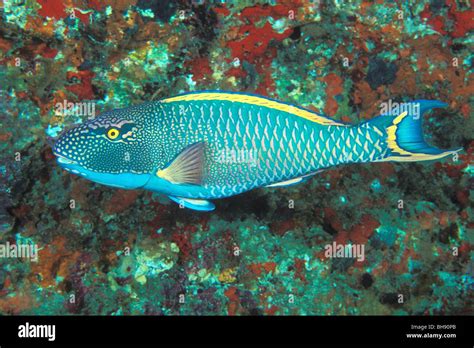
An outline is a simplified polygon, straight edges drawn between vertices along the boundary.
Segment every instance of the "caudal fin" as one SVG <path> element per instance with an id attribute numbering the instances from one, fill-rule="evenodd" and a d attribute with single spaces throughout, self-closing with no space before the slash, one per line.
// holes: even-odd
<path id="1" fill-rule="evenodd" d="M 436 160 L 454 154 L 462 149 L 448 150 L 444 150 L 433 147 L 426 143 L 423 137 L 422 127 L 423 113 L 433 108 L 444 107 L 448 104 L 439 101 L 419 100 L 410 103 L 415 106 L 412 110 L 404 111 L 396 116 L 380 116 L 368 122 L 381 127 L 385 128 L 387 136 L 386 140 L 389 151 L 388 156 L 383 159 L 383 161 L 415 161 Z"/>

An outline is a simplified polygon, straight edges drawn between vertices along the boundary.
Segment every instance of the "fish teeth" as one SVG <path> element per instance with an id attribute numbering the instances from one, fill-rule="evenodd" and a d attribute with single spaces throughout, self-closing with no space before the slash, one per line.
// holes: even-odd
<path id="1" fill-rule="evenodd" d="M 58 157 L 58 161 L 59 163 L 68 164 L 72 164 L 77 163 L 73 161 L 63 157 Z"/>

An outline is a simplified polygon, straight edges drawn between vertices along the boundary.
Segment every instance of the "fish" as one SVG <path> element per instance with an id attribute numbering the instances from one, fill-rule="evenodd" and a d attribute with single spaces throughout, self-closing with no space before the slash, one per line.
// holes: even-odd
<path id="1" fill-rule="evenodd" d="M 405 111 L 392 115 L 384 113 L 360 124 L 351 124 L 333 119 L 309 109 L 254 94 L 223 91 L 198 91 L 105 112 L 64 132 L 54 144 L 53 151 L 60 168 L 100 184 L 123 189 L 143 189 L 166 195 L 182 207 L 200 211 L 211 211 L 215 209 L 213 200 L 233 196 L 261 187 L 283 187 L 303 183 L 322 171 L 341 165 L 374 162 L 404 162 L 437 160 L 454 154 L 462 149 L 442 150 L 428 145 L 422 136 L 422 114 L 431 109 L 445 107 L 445 103 L 433 100 L 415 100 L 416 112 Z"/>

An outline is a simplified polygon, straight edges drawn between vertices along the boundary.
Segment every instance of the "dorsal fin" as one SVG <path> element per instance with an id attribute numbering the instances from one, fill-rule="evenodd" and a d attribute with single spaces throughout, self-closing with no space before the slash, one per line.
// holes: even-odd
<path id="1" fill-rule="evenodd" d="M 186 101 L 208 101 L 215 100 L 235 102 L 245 103 L 269 108 L 292 114 L 322 125 L 331 125 L 348 126 L 343 123 L 318 114 L 310 110 L 261 96 L 243 93 L 210 91 L 201 91 L 199 92 L 193 92 L 161 100 L 161 102 L 166 103 Z"/>

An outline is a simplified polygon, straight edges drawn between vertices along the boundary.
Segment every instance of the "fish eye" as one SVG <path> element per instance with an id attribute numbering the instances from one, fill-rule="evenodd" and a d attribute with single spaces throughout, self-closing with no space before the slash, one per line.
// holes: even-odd
<path id="1" fill-rule="evenodd" d="M 112 128 L 107 131 L 107 137 L 112 140 L 117 138 L 119 134 L 119 130 L 115 128 Z"/>

